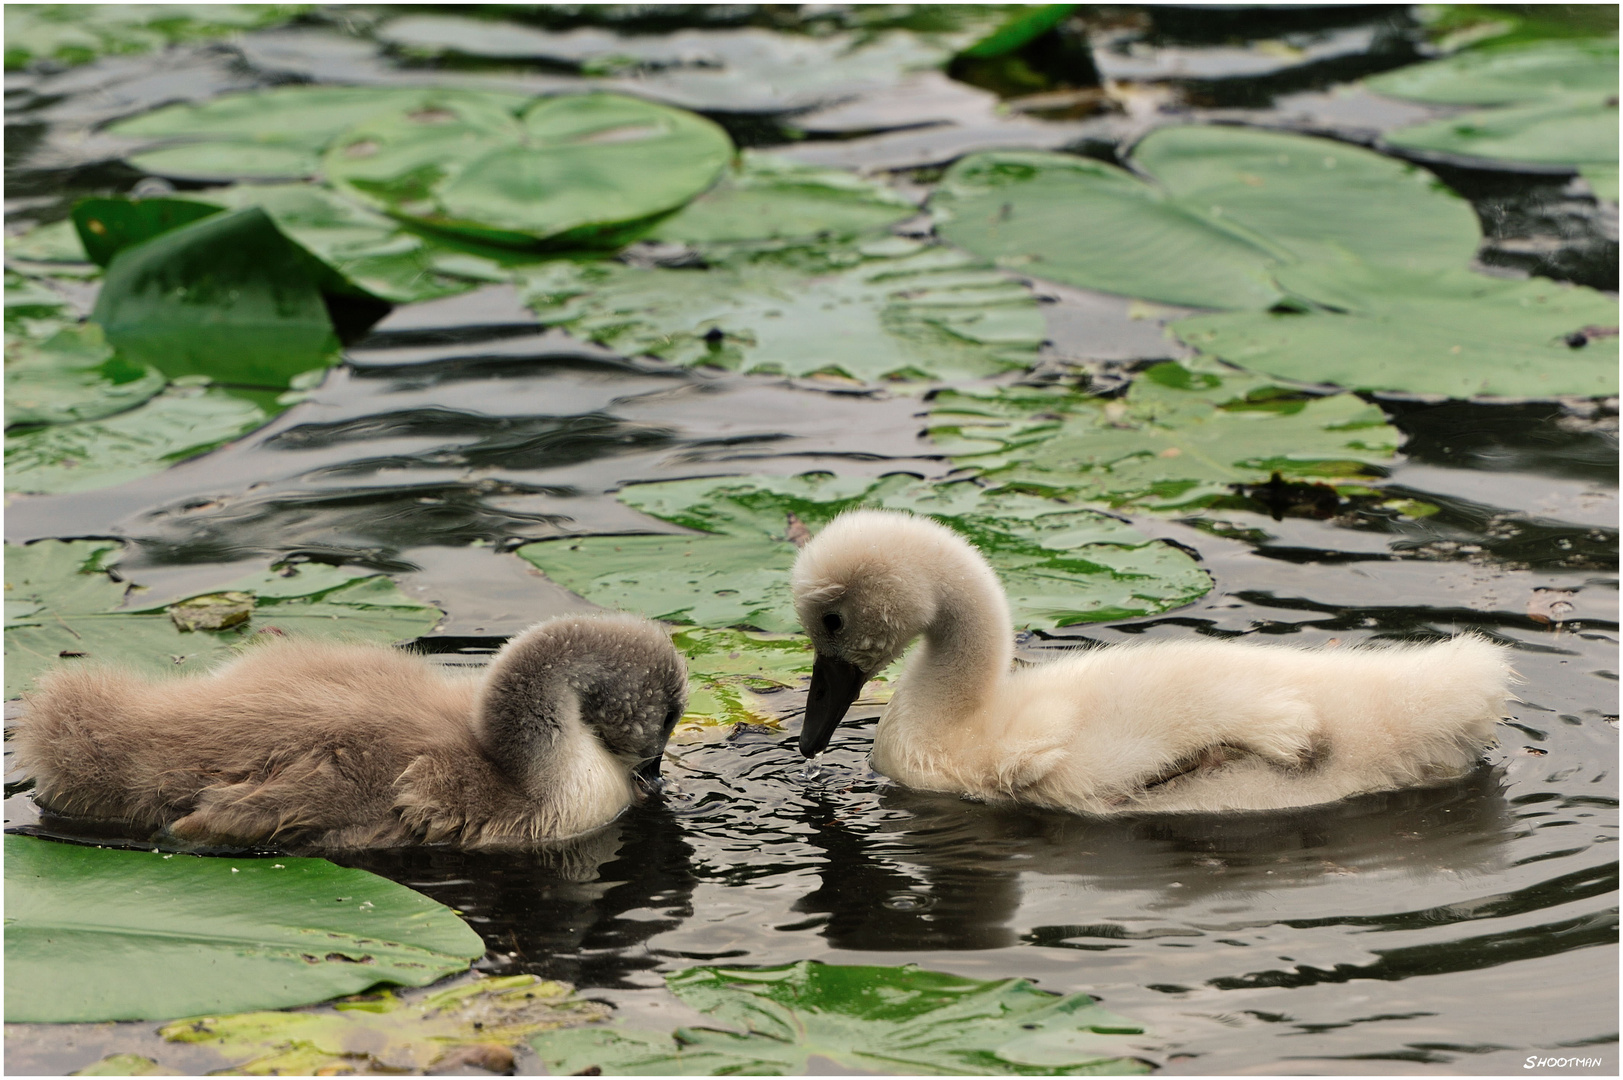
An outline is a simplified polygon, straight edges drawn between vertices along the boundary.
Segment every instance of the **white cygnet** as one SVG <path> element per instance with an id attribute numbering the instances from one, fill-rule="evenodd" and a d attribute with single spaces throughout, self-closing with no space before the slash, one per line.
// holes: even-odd
<path id="1" fill-rule="evenodd" d="M 990 565 L 962 536 L 929 519 L 897 512 L 861 510 L 838 517 L 802 550 L 791 573 L 795 605 L 817 652 L 800 749 L 808 757 L 821 752 L 864 685 L 917 639 L 874 736 L 873 764 L 879 771 L 911 787 L 1087 813 L 1260 810 L 1326 803 L 1359 793 L 1444 782 L 1471 771 L 1491 744 L 1513 675 L 1504 648 L 1471 634 L 1435 643 L 1311 649 L 1199 639 L 1095 648 L 1029 667 L 1014 665 L 1012 623 L 1003 589 Z"/>
<path id="2" fill-rule="evenodd" d="M 610 822 L 632 802 L 638 786 L 655 786 L 666 741 L 686 706 L 686 666 L 659 624 L 630 615 L 554 617 L 512 638 L 482 673 L 454 673 L 424 658 L 383 646 L 270 637 L 211 673 L 155 681 L 111 666 L 64 667 L 43 677 L 14 733 L 18 764 L 36 779 L 35 801 L 54 815 L 118 823 L 196 843 L 293 845 L 317 848 L 364 848 L 440 842 L 466 848 L 529 844 L 586 832 Z"/>

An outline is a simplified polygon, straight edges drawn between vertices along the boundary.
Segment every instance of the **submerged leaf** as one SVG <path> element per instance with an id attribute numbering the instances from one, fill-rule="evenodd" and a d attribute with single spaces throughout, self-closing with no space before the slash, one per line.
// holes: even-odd
<path id="1" fill-rule="evenodd" d="M 626 241 L 712 185 L 732 155 L 732 143 L 720 127 L 697 115 L 626 97 L 592 94 L 545 98 L 516 111 L 507 96 L 462 93 L 381 112 L 344 132 L 323 161 L 325 174 L 337 186 L 404 218 L 479 240 L 523 246 L 548 241 L 556 245 L 610 247 Z"/>
<path id="2" fill-rule="evenodd" d="M 932 402 L 930 437 L 961 466 L 976 469 L 985 481 L 1002 486 L 1045 491 L 1149 509 L 1187 508 L 1230 493 L 1230 484 L 1263 482 L 1276 472 L 1292 478 L 1328 479 L 1380 475 L 1393 456 L 1400 438 L 1379 409 L 1350 394 L 1305 399 L 1285 392 L 1256 376 L 1206 374 L 1169 363 L 1154 366 L 1137 378 L 1123 400 L 1105 399 L 1057 389 L 1006 388 L 983 392 L 942 392 Z"/>
<path id="3" fill-rule="evenodd" d="M 402 594 L 386 577 L 308 563 L 246 578 L 223 592 L 248 594 L 255 600 L 248 619 L 217 630 L 199 626 L 184 634 L 166 608 L 125 607 L 126 595 L 139 596 L 140 585 L 112 579 L 105 568 L 123 551 L 119 541 L 44 541 L 5 548 L 6 616 L 5 645 L 6 697 L 15 697 L 28 688 L 36 676 L 57 664 L 91 662 L 124 665 L 151 675 L 204 669 L 263 627 L 277 632 L 339 639 L 390 642 L 418 637 L 432 629 L 441 612 Z"/>
<path id="4" fill-rule="evenodd" d="M 619 264 L 580 265 L 553 263 L 529 276 L 528 300 L 542 320 L 629 355 L 648 354 L 676 363 L 803 375 L 825 372 L 866 380 L 886 378 L 973 379 L 1032 362 L 1046 331 L 1034 299 L 1024 287 L 959 252 L 892 239 L 858 248 L 828 247 L 811 254 L 741 256 L 706 270 L 639 269 Z"/>
<path id="5" fill-rule="evenodd" d="M 335 363 L 339 345 L 320 292 L 312 279 L 307 255 L 283 236 L 269 216 L 257 207 L 205 217 L 118 252 L 109 267 L 92 316 L 119 352 L 136 362 L 149 363 L 169 376 L 203 375 L 221 382 L 285 388 L 295 375 Z"/>
<path id="6" fill-rule="evenodd" d="M 335 1003 L 333 1011 L 259 1012 L 175 1022 L 158 1031 L 169 1042 L 206 1044 L 235 1063 L 234 1070 L 249 1075 L 326 1075 L 341 1071 L 446 1071 L 464 1064 L 479 1065 L 496 1072 L 511 1071 L 512 1046 L 539 1033 L 596 1022 L 610 1014 L 607 1006 L 573 996 L 571 987 L 527 974 L 498 978 L 481 978 L 422 997 L 402 999 L 388 991 Z"/>
<path id="7" fill-rule="evenodd" d="M 1143 1034 L 1141 1026 L 1103 1010 L 1089 994 L 1056 995 L 1020 979 L 981 981 L 917 968 L 837 965 L 805 961 L 769 968 L 697 967 L 667 976 L 667 985 L 685 1004 L 740 1032 L 690 1027 L 666 1034 L 613 1027 L 549 1033 L 531 1041 L 553 1074 L 596 1068 L 606 1074 L 789 1075 L 804 1073 L 812 1056 L 820 1056 L 851 1069 L 883 1073 L 973 1075 L 1133 1074 L 1149 1072 L 1150 1065 L 1131 1057 L 1130 1036 Z"/>
<path id="8" fill-rule="evenodd" d="M 419 987 L 465 967 L 485 952 L 482 938 L 446 907 L 416 892 L 365 871 L 341 868 L 321 859 L 210 858 L 85 847 L 14 835 L 5 837 L 6 957 L 5 1019 L 9 1023 L 163 1019 L 257 1008 L 279 1008 L 319 1001 L 386 982 Z"/>
<path id="9" fill-rule="evenodd" d="M 740 626 L 781 633 L 798 629 L 787 578 L 797 550 L 784 534 L 787 512 L 817 529 L 847 508 L 867 506 L 933 515 L 969 537 L 997 569 L 1007 590 L 1017 626 L 1044 627 L 1157 612 L 1188 602 L 1209 590 L 1211 581 L 1182 551 L 1148 539 L 1115 519 L 1048 499 L 1012 492 L 988 492 L 968 483 L 934 485 L 899 475 L 877 481 L 813 474 L 791 478 L 752 477 L 633 485 L 621 491 L 621 500 L 652 516 L 704 533 L 678 536 L 596 536 L 544 541 L 520 548 L 518 553 L 560 584 L 603 606 L 641 612 L 651 617 L 712 627 Z"/>
<path id="10" fill-rule="evenodd" d="M 110 415 L 7 435 L 5 442 L 6 486 L 9 491 L 51 493 L 82 491 L 111 486 L 149 475 L 251 431 L 270 417 L 253 401 L 218 388 L 174 387 L 133 408 Z M 129 364 L 137 392 L 145 392 L 153 383 L 143 368 Z M 122 360 L 108 361 L 114 370 L 121 370 Z"/>
<path id="11" fill-rule="evenodd" d="M 1430 174 L 1400 161 L 1330 140 L 1230 127 L 1161 128 L 1135 147 L 1132 161 L 1148 180 L 1100 162 L 1071 155 L 1015 152 L 970 155 L 951 168 L 930 203 L 944 239 L 1036 277 L 1140 298 L 1194 306 L 1239 309 L 1268 307 L 1281 295 L 1270 274 L 1281 265 L 1359 257 L 1375 265 L 1415 270 L 1465 267 L 1480 241 L 1476 218 L 1467 202 L 1444 189 Z"/>

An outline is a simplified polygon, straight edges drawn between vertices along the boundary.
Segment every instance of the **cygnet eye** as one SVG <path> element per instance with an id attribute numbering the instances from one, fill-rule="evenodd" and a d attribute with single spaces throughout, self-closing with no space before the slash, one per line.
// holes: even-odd
<path id="1" fill-rule="evenodd" d="M 841 631 L 843 627 L 843 620 L 840 613 L 831 611 L 824 614 L 822 621 L 826 630 L 831 633 L 837 633 Z"/>
<path id="2" fill-rule="evenodd" d="M 680 710 L 673 708 L 667 712 L 663 724 L 663 731 L 667 736 L 673 730 L 680 718 L 681 714 Z"/>

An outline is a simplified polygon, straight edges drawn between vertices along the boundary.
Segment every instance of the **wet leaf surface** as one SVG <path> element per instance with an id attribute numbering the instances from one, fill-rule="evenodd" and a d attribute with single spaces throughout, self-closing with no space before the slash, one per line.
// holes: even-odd
<path id="1" fill-rule="evenodd" d="M 1600 96 L 1618 93 L 1618 43 L 1613 37 L 1492 46 L 1466 50 L 1432 62 L 1404 67 L 1366 80 L 1365 84 L 1379 93 L 1414 100 L 1453 105 L 1503 105 L 1520 104 L 1577 94 Z"/>
<path id="2" fill-rule="evenodd" d="M 7 427 L 95 420 L 139 406 L 161 392 L 168 381 L 153 368 L 117 356 L 97 324 L 65 324 L 54 320 L 13 333 L 8 328 L 5 359 L 5 414 Z"/>
<path id="3" fill-rule="evenodd" d="M 182 627 L 198 604 L 180 605 L 180 619 L 164 608 L 145 609 L 140 606 L 140 585 L 122 574 L 117 581 L 105 569 L 123 552 L 118 541 L 48 541 L 6 548 L 6 696 L 14 697 L 30 686 L 36 675 L 60 663 L 98 662 L 123 665 L 151 675 L 205 670 L 210 664 L 231 655 L 232 648 L 262 630 L 347 640 L 398 641 L 426 634 L 438 620 L 439 610 L 406 597 L 385 577 L 315 564 L 303 564 L 250 576 L 221 593 L 245 595 L 254 602 L 248 617 L 214 627 L 194 623 L 189 631 Z"/>
<path id="4" fill-rule="evenodd" d="M 1377 408 L 1349 394 L 1313 398 L 1287 392 L 1256 376 L 1215 374 L 1166 362 L 1145 371 L 1121 399 L 1100 399 L 1058 389 L 1010 388 L 994 392 L 950 391 L 933 398 L 930 438 L 961 466 L 975 469 L 985 482 L 1002 487 L 1042 490 L 1121 506 L 1166 509 L 1197 507 L 1229 494 L 1235 484 L 1264 482 L 1276 471 L 1288 477 L 1330 480 L 1382 475 L 1394 456 L 1400 437 Z"/>
<path id="5" fill-rule="evenodd" d="M 11 491 L 49 493 L 86 491 L 116 485 L 153 473 L 249 432 L 269 418 L 260 403 L 220 388 L 188 385 L 171 388 L 134 407 L 94 419 L 68 422 L 7 435 L 5 442 L 6 486 Z M 83 406 L 93 414 L 122 402 L 104 392 L 103 377 L 89 387 L 98 393 L 59 406 L 55 415 Z M 159 381 L 135 366 L 133 380 L 110 387 L 131 386 L 141 394 Z M 123 376 L 131 367 L 116 357 L 95 369 L 99 377 L 108 369 Z M 72 369 L 58 369 L 57 385 L 61 376 Z"/>
<path id="6" fill-rule="evenodd" d="M 170 1042 L 208 1044 L 234 1063 L 234 1072 L 249 1075 L 328 1075 L 353 1072 L 444 1072 L 469 1064 L 499 1073 L 512 1071 L 512 1046 L 545 1031 L 579 1026 L 603 1019 L 611 1012 L 606 1006 L 574 997 L 570 986 L 523 975 L 469 982 L 428 995 L 401 998 L 388 991 L 337 1002 L 332 1011 L 256 1012 L 171 1023 L 159 1031 Z"/>
<path id="7" fill-rule="evenodd" d="M 651 355 L 679 364 L 800 375 L 828 372 L 856 379 L 909 378 L 959 379 L 980 377 L 1030 362 L 1043 336 L 1042 321 L 1030 293 L 1013 281 L 962 253 L 892 238 L 857 247 L 833 246 L 807 253 L 788 252 L 739 257 L 704 270 L 639 269 L 615 264 L 552 264 L 529 275 L 527 296 L 541 320 L 629 355 Z"/>
<path id="8" fill-rule="evenodd" d="M 676 525 L 705 531 L 702 535 L 586 537 L 529 544 L 518 551 L 559 584 L 603 606 L 709 627 L 736 626 L 781 633 L 799 628 L 789 595 L 788 573 L 797 549 L 785 536 L 788 512 L 815 530 L 849 507 L 868 506 L 930 514 L 969 536 L 997 568 L 1008 593 L 1017 626 L 1051 626 L 1167 609 L 1199 596 L 1211 586 L 1208 578 L 1180 550 L 1150 541 L 1113 517 L 1018 492 L 989 493 L 969 483 L 932 485 L 899 475 L 876 481 L 823 475 L 782 479 L 746 478 L 720 482 L 700 480 L 631 486 L 621 493 L 622 500 L 638 510 Z"/>
<path id="9" fill-rule="evenodd" d="M 1228 127 L 1181 127 L 1156 130 L 1134 148 L 1132 161 L 1149 180 L 1094 160 L 1059 154 L 999 153 L 971 155 L 950 168 L 930 203 L 943 238 L 1031 276 L 1162 302 L 1214 308 L 1265 308 L 1281 296 L 1270 276 L 1276 267 L 1302 262 L 1343 262 L 1349 253 L 1376 265 L 1412 269 L 1463 268 L 1480 238 L 1471 207 L 1422 170 L 1371 152 L 1326 140 Z"/>
<path id="10" fill-rule="evenodd" d="M 1149 1072 L 1149 1065 L 1129 1057 L 1123 1036 L 1141 1033 L 1139 1025 L 1105 1011 L 1088 994 L 1056 995 L 1018 979 L 983 981 L 923 970 L 917 967 L 843 966 L 806 961 L 773 968 L 694 967 L 667 977 L 667 986 L 688 1005 L 727 1027 L 683 1027 L 669 1035 L 622 1028 L 600 1028 L 546 1034 L 533 1043 L 553 1073 L 571 1073 L 597 1065 L 604 1074 L 726 1074 L 791 1075 L 805 1072 L 813 1055 L 860 1071 L 926 1074 L 1021 1075 L 1133 1074 Z"/>
<path id="11" fill-rule="evenodd" d="M 1584 336 L 1585 326 L 1616 326 L 1616 302 L 1598 291 L 1542 279 L 1510 280 L 1465 272 L 1420 273 L 1351 264 L 1340 269 L 1306 266 L 1281 269 L 1277 276 L 1282 286 L 1329 305 L 1329 309 L 1201 315 L 1175 323 L 1172 328 L 1183 340 L 1230 363 L 1283 378 L 1330 383 L 1361 390 L 1388 390 L 1466 398 L 1478 395 L 1544 398 L 1572 394 L 1598 396 L 1617 393 L 1617 338 Z M 1580 345 L 1568 344 L 1575 333 Z"/>
<path id="12" fill-rule="evenodd" d="M 341 868 L 321 859 L 224 859 L 84 847 L 13 835 L 5 837 L 7 1022 L 61 1022 L 169 1018 L 304 1004 L 390 982 L 419 987 L 466 966 L 485 951 L 480 937 L 445 907 L 413 891 L 366 872 Z"/>
<path id="13" fill-rule="evenodd" d="M 337 139 L 323 161 L 323 173 L 340 189 L 418 223 L 482 241 L 528 246 L 544 241 L 561 246 L 614 247 L 635 237 L 661 216 L 677 209 L 714 183 L 732 155 L 732 143 L 720 127 L 697 115 L 614 94 L 587 94 L 547 98 L 515 108 L 509 96 L 450 94 L 368 117 Z"/>

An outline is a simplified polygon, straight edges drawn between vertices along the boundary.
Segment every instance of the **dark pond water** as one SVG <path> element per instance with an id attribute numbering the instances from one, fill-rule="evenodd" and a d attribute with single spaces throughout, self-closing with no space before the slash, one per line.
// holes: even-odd
<path id="1" fill-rule="evenodd" d="M 1617 1072 L 1617 402 L 1463 403 L 1381 400 L 1408 440 L 1386 489 L 1442 508 L 1419 521 L 1275 516 L 1257 502 L 1187 520 L 1135 517 L 1135 526 L 1195 551 L 1217 585 L 1201 602 L 1159 617 L 1027 638 L 1029 660 L 1087 641 L 1243 635 L 1308 644 L 1480 631 L 1514 647 L 1523 683 L 1489 766 L 1456 787 L 1379 795 L 1297 813 L 1108 821 L 992 807 L 897 788 L 865 764 L 877 709 L 861 709 L 814 771 L 795 752 L 798 700 L 781 693 L 784 722 L 672 745 L 667 796 L 564 851 L 525 855 L 389 852 L 343 858 L 458 907 L 490 945 L 481 969 L 564 978 L 622 1009 L 632 1023 L 667 1028 L 696 1018 L 662 989 L 662 974 L 701 962 L 910 964 L 977 977 L 1026 976 L 1050 991 L 1086 991 L 1146 1027 L 1132 1052 L 1167 1073 L 1520 1072 L 1528 1054 L 1585 1054 Z M 306 399 L 248 438 L 145 480 L 83 494 L 12 499 L 6 539 L 126 537 L 152 602 L 203 592 L 288 555 L 376 567 L 448 614 L 425 648 L 466 664 L 536 618 L 587 605 L 529 570 L 509 551 L 531 538 L 648 527 L 612 495 L 625 482 L 750 472 L 944 475 L 950 468 L 921 436 L 923 403 L 904 393 L 684 370 L 624 358 L 540 327 L 507 286 L 395 310 Z M 932 72 L 796 116 L 793 156 L 919 182 L 958 154 L 989 147 L 1107 149 L 1166 119 L 1258 122 L 1363 141 L 1427 111 L 1338 85 L 1415 58 L 1413 28 L 1400 8 L 1350 10 L 1289 31 L 1310 34 L 1290 65 L 1242 42 L 1255 29 L 1183 10 L 1120 24 L 1140 39 L 1111 61 L 1157 96 L 1150 111 L 1089 118 L 994 111 L 992 96 Z M 8 80 L 8 231 L 60 217 L 77 194 L 129 189 L 141 177 L 96 150 L 93 125 L 161 103 L 293 80 L 384 82 L 430 74 L 332 26 L 313 25 Z M 1559 178 L 1454 166 L 1437 171 L 1475 203 L 1487 236 L 1481 260 L 1616 289 L 1616 213 Z M 1040 284 L 1051 339 L 1035 378 L 1112 380 L 1180 348 L 1118 298 Z M 64 1073 L 114 1050 L 137 1049 L 183 1068 L 212 1067 L 156 1042 L 150 1024 L 7 1028 L 7 1069 Z M 781 143 L 787 114 L 769 107 L 720 115 L 739 142 Z M 756 16 L 720 8 L 669 13 L 655 31 Z M 25 792 L 6 800 L 8 827 L 35 821 Z M 567 74 L 503 72 L 503 78 L 567 81 Z"/>

